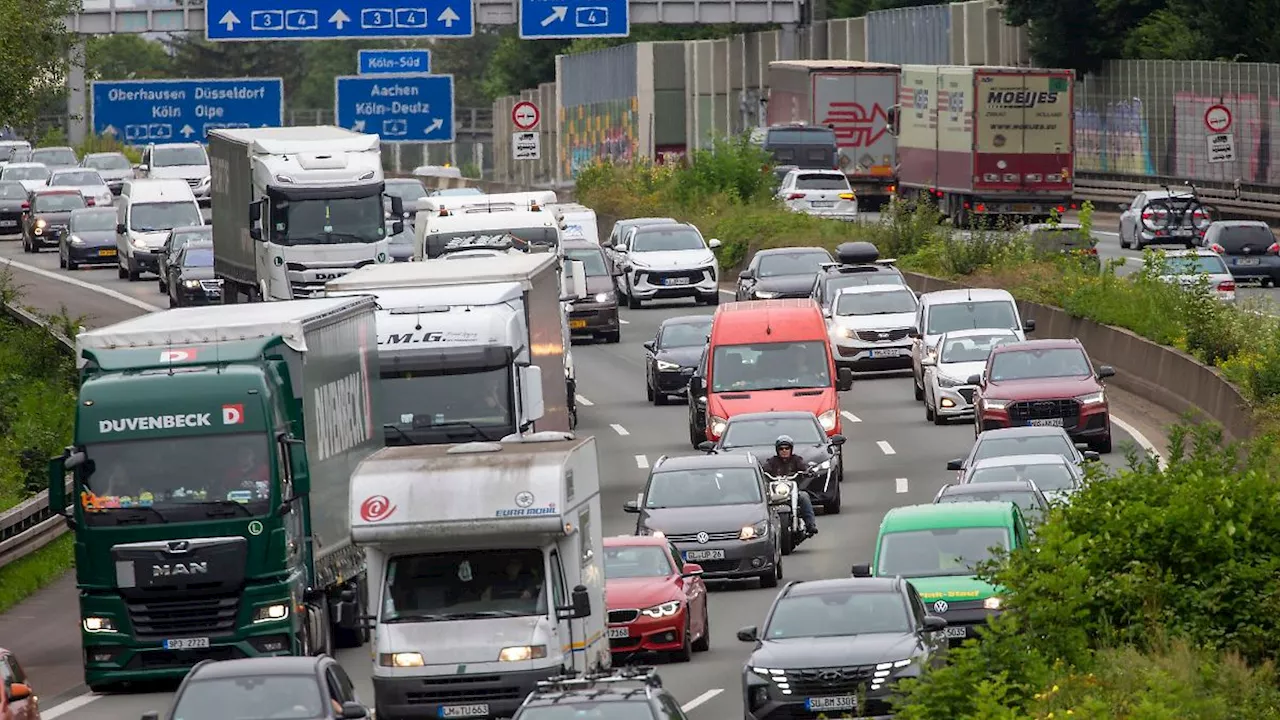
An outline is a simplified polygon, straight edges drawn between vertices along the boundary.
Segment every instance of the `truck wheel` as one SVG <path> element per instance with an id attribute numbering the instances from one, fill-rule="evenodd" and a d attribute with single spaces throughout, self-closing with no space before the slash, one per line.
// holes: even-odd
<path id="1" fill-rule="evenodd" d="M 334 653 L 333 638 L 327 600 L 322 598 L 322 606 L 310 609 L 309 618 L 315 631 L 320 634 L 320 641 L 314 644 L 313 650 L 315 655 L 327 655 L 332 657 Z"/>

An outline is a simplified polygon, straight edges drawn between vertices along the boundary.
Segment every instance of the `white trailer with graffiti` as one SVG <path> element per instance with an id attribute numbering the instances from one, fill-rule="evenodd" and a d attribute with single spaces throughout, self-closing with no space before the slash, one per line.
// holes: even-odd
<path id="1" fill-rule="evenodd" d="M 877 197 L 887 198 L 896 192 L 898 163 L 896 138 L 891 133 L 891 111 L 898 104 L 900 69 L 898 65 L 840 60 L 772 61 L 769 66 L 768 85 L 770 89 L 767 116 L 770 125 L 800 122 L 833 128 L 839 150 L 839 165 L 861 200 Z"/>

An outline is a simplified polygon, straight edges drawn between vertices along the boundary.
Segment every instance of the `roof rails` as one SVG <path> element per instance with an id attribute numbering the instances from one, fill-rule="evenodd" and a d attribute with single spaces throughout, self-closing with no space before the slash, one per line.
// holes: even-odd
<path id="1" fill-rule="evenodd" d="M 614 684 L 627 683 L 640 683 L 646 688 L 662 688 L 662 682 L 654 667 L 646 666 L 628 666 L 621 669 L 605 672 L 557 676 L 536 683 L 536 690 L 540 692 L 569 692 L 581 690 L 600 689 L 601 685 L 608 687 Z"/>
<path id="2" fill-rule="evenodd" d="M 451 209 L 445 205 L 439 206 L 438 217 L 447 217 L 459 214 L 505 212 L 520 210 L 527 210 L 533 212 L 538 212 L 542 210 L 542 204 L 535 199 L 530 199 L 525 203 L 518 203 L 510 201 L 500 201 L 496 202 L 488 201 L 481 203 L 466 203 L 460 204 Z"/>

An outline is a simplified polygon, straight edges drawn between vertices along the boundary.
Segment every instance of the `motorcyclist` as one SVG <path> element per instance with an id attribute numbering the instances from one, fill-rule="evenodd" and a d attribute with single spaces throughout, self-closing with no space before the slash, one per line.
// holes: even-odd
<path id="1" fill-rule="evenodd" d="M 783 476 L 804 471 L 807 467 L 805 461 L 799 456 L 794 453 L 794 443 L 791 437 L 786 435 L 780 435 L 775 442 L 775 456 L 769 458 L 762 463 L 763 471 L 776 476 Z M 806 527 L 806 532 L 810 537 L 818 534 L 816 516 L 808 492 L 798 490 L 797 499 L 800 515 Z"/>

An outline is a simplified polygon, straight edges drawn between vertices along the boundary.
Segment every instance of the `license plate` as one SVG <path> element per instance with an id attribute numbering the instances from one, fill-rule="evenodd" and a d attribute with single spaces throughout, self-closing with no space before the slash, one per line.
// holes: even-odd
<path id="1" fill-rule="evenodd" d="M 569 324 L 571 329 L 581 329 L 587 327 L 587 320 L 570 320 Z"/>
<path id="2" fill-rule="evenodd" d="M 1062 418 L 1048 418 L 1044 419 L 1036 419 L 1028 420 L 1028 426 L 1035 427 L 1061 427 L 1065 424 Z"/>
<path id="3" fill-rule="evenodd" d="M 191 638 L 169 639 L 164 641 L 164 648 L 168 650 L 179 650 L 206 649 L 210 647 L 210 640 L 206 637 L 198 637 L 196 638 Z"/>
<path id="4" fill-rule="evenodd" d="M 834 201 L 814 201 L 810 203 L 812 208 L 833 208 L 835 204 Z"/>
<path id="5" fill-rule="evenodd" d="M 1233 264 L 1237 265 L 1246 266 L 1251 266 L 1258 265 L 1260 261 L 1258 258 L 1235 258 Z"/>
<path id="6" fill-rule="evenodd" d="M 951 639 L 962 639 L 967 637 L 967 628 L 963 626 L 950 626 L 944 629 L 945 637 Z"/>
<path id="7" fill-rule="evenodd" d="M 857 701 L 856 696 L 850 695 L 836 696 L 807 698 L 805 701 L 805 709 L 811 712 L 820 712 L 832 710 L 854 710 L 857 706 Z"/>
<path id="8" fill-rule="evenodd" d="M 0 227 L 16 227 L 19 223 L 15 220 L 0 220 Z"/>
<path id="9" fill-rule="evenodd" d="M 870 351 L 870 358 L 893 358 L 905 356 L 906 351 L 901 348 L 890 348 L 888 349 L 874 349 Z"/>
<path id="10" fill-rule="evenodd" d="M 1035 206 L 1028 204 L 1014 204 L 1011 209 L 1015 212 L 1032 212 L 1035 208 Z"/>
<path id="11" fill-rule="evenodd" d="M 461 718 L 484 717 L 490 714 L 488 704 L 471 704 L 467 705 L 451 705 L 441 706 L 438 711 L 438 716 L 442 718 Z"/>
<path id="12" fill-rule="evenodd" d="M 690 284 L 690 279 L 686 277 L 681 277 L 677 278 L 666 278 L 664 285 L 685 285 Z"/>
<path id="13" fill-rule="evenodd" d="M 607 629 L 607 638 L 612 639 L 625 639 L 630 637 L 630 631 L 628 627 L 623 627 L 611 628 L 613 627 Z"/>
<path id="14" fill-rule="evenodd" d="M 685 552 L 685 559 L 691 562 L 705 560 L 721 560 L 725 558 L 725 554 L 724 550 L 696 550 Z"/>
<path id="15" fill-rule="evenodd" d="M 98 251 L 98 256 L 115 256 L 117 252 L 115 249 L 103 249 Z"/>
<path id="16" fill-rule="evenodd" d="M 1192 235 L 1192 230 L 1188 229 L 1176 229 L 1172 234 L 1177 237 L 1184 237 Z"/>

